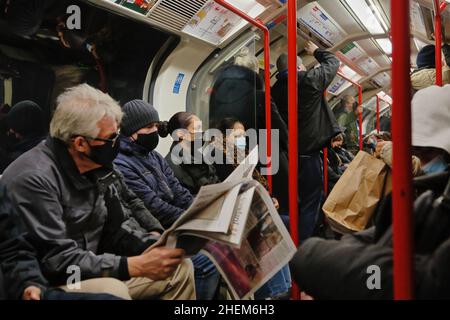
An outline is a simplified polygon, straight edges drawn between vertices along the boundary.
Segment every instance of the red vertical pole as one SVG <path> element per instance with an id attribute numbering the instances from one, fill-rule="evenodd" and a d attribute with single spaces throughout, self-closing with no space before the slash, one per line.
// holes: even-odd
<path id="1" fill-rule="evenodd" d="M 377 113 L 376 124 L 377 132 L 380 133 L 380 99 L 378 95 L 376 95 L 376 115 Z"/>
<path id="2" fill-rule="evenodd" d="M 299 243 L 298 224 L 298 175 L 298 115 L 297 106 L 298 102 L 297 71 L 297 0 L 288 0 L 288 110 L 289 150 L 289 202 L 290 228 L 292 239 L 297 247 Z M 300 294 L 298 288 L 294 282 L 292 299 L 300 299 Z"/>
<path id="3" fill-rule="evenodd" d="M 362 111 L 360 112 L 359 113 L 358 119 L 359 121 L 359 140 L 360 150 L 363 150 L 363 115 Z M 360 85 L 358 85 L 358 104 L 360 108 L 362 105 L 362 86 Z"/>
<path id="4" fill-rule="evenodd" d="M 413 249 L 412 226 L 412 185 L 411 140 L 411 106 L 410 59 L 410 23 L 409 0 L 391 0 L 391 20 L 396 22 L 391 24 L 392 30 L 393 53 L 392 74 L 393 111 L 392 120 L 393 146 L 393 197 L 392 201 L 393 223 L 394 293 L 395 299 L 413 299 Z"/>
<path id="5" fill-rule="evenodd" d="M 270 74 L 270 40 L 269 29 L 260 21 L 251 17 L 244 12 L 238 9 L 224 0 L 215 0 L 215 2 L 234 13 L 254 26 L 260 29 L 264 34 L 264 60 L 265 68 L 264 72 L 265 76 L 265 114 L 266 118 L 267 138 L 267 144 L 268 172 L 267 178 L 269 186 L 270 193 L 272 193 L 272 180 L 271 169 L 272 165 L 271 156 L 272 147 L 271 134 L 271 97 Z"/>
<path id="6" fill-rule="evenodd" d="M 271 95 L 270 60 L 270 45 L 269 30 L 266 28 L 264 31 L 264 60 L 265 68 L 264 72 L 265 78 L 265 113 L 267 133 L 268 136 L 267 141 L 267 158 L 269 159 L 268 164 L 268 173 L 267 177 L 269 188 L 269 192 L 272 193 L 272 176 L 271 172 L 272 164 L 272 157 L 271 159 L 272 151 L 271 124 Z"/>
<path id="7" fill-rule="evenodd" d="M 324 196 L 327 197 L 328 193 L 328 149 L 326 146 L 323 150 L 323 154 L 324 166 L 323 171 L 324 169 L 324 176 L 323 174 L 324 180 Z"/>
<path id="8" fill-rule="evenodd" d="M 441 9 L 440 0 L 434 0 L 435 22 L 435 43 L 436 41 L 435 50 L 435 56 L 436 78 L 436 85 L 442 86 L 443 82 L 442 77 L 442 54 L 441 50 L 442 46 L 442 28 Z"/>

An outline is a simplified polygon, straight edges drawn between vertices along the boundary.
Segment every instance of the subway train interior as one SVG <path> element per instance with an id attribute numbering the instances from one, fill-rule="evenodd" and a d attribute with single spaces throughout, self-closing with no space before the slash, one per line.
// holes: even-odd
<path id="1" fill-rule="evenodd" d="M 118 299 L 217 300 L 450 299 L 450 179 L 450 1 L 435 0 L 0 0 L 0 300 L 114 300 Z M 226 157 L 231 142 L 233 164 L 207 163 L 205 149 Z M 174 150 L 186 151 L 190 160 L 200 149 L 200 163 L 175 163 Z M 202 136 L 199 149 L 195 135 L 217 128 L 221 138 Z M 252 149 L 251 130 L 257 133 L 258 150 Z"/>

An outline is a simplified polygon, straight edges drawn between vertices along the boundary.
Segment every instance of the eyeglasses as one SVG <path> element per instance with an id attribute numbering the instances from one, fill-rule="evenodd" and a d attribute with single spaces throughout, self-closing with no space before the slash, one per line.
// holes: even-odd
<path id="1" fill-rule="evenodd" d="M 119 131 L 113 134 L 112 134 L 110 138 L 102 138 L 86 136 L 81 136 L 88 140 L 97 141 L 107 142 L 112 144 L 112 146 L 116 146 L 115 145 L 117 141 L 120 136 L 120 130 L 117 130 Z"/>

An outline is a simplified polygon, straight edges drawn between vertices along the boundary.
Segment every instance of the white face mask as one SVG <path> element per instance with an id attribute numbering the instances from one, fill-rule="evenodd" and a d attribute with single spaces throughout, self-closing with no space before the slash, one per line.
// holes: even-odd
<path id="1" fill-rule="evenodd" d="M 238 136 L 235 140 L 236 147 L 239 149 L 246 149 L 246 138 L 243 136 L 239 137 Z"/>

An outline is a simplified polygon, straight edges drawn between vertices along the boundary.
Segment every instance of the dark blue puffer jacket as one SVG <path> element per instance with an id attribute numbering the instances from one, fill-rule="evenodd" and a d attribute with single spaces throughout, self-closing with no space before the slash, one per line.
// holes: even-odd
<path id="1" fill-rule="evenodd" d="M 165 160 L 158 152 L 154 151 L 149 153 L 143 148 L 125 137 L 121 137 L 120 146 L 120 152 L 114 163 L 124 176 L 125 181 L 128 186 L 138 197 L 142 199 L 145 205 L 160 222 L 164 228 L 169 228 L 193 201 L 193 198 L 189 191 L 182 186 Z"/>

